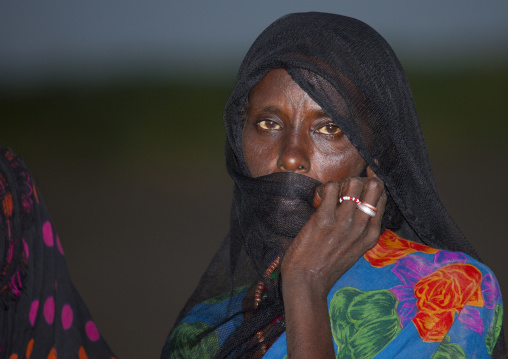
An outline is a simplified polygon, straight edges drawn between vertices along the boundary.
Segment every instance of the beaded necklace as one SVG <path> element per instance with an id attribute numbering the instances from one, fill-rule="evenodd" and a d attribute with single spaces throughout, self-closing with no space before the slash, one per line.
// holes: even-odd
<path id="1" fill-rule="evenodd" d="M 257 309 L 262 299 L 262 295 L 266 289 L 265 281 L 268 280 L 278 266 L 280 260 L 280 256 L 277 256 L 275 259 L 266 270 L 263 275 L 263 279 L 258 282 L 256 287 L 254 299 L 254 309 Z M 266 343 L 263 343 L 265 339 L 264 330 L 261 330 L 256 333 L 256 338 L 261 345 L 260 350 L 263 355 L 265 354 L 268 348 Z M 277 317 L 273 323 L 278 322 L 283 317 Z"/>

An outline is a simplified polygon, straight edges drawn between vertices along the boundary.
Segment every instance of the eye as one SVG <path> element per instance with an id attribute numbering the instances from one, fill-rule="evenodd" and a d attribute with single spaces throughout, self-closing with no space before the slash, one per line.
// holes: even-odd
<path id="1" fill-rule="evenodd" d="M 270 120 L 264 120 L 257 122 L 257 126 L 262 129 L 265 130 L 277 130 L 281 129 L 281 126 L 275 122 Z"/>
<path id="2" fill-rule="evenodd" d="M 334 124 L 328 124 L 318 129 L 317 132 L 328 135 L 336 135 L 341 133 L 341 131 L 338 126 L 337 126 Z"/>

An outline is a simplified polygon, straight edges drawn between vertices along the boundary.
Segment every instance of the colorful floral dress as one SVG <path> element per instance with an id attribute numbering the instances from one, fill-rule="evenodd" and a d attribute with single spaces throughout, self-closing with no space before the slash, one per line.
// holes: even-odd
<path id="1" fill-rule="evenodd" d="M 336 358 L 489 358 L 500 334 L 503 310 L 500 289 L 492 272 L 483 264 L 462 253 L 440 250 L 405 240 L 388 230 L 381 235 L 377 245 L 356 262 L 354 266 L 337 281 L 327 297 Z M 227 310 L 241 310 L 241 302 L 246 293 L 247 288 L 239 288 L 231 304 L 227 296 L 207 301 L 194 307 L 171 334 L 166 343 L 177 349 L 168 357 L 189 357 L 212 358 L 215 353 L 210 348 L 218 349 L 231 331 L 241 323 L 241 317 L 220 326 L 219 320 Z M 285 332 L 275 342 L 262 358 L 284 358 L 288 355 Z M 211 334 L 204 337 L 202 348 L 194 346 L 193 353 L 188 352 L 185 342 L 202 333 L 206 328 Z"/>

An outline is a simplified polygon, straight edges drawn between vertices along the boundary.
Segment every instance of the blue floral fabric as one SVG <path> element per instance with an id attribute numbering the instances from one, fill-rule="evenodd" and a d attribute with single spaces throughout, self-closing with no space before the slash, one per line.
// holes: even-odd
<path id="1" fill-rule="evenodd" d="M 503 311 L 501 292 L 493 273 L 483 264 L 462 253 L 439 250 L 402 239 L 389 230 L 381 235 L 377 245 L 363 256 L 355 265 L 336 282 L 327 297 L 336 358 L 489 358 L 500 334 Z M 185 358 L 192 357 L 213 358 L 227 337 L 242 322 L 242 315 L 237 315 L 225 323 L 219 322 L 233 313 L 240 313 L 247 288 L 238 288 L 231 300 L 229 294 L 201 303 L 193 308 L 171 334 L 165 346 L 172 348 L 168 358 Z M 284 358 L 288 355 L 285 332 L 275 342 L 266 353 L 263 359 Z M 185 344 L 199 337 L 203 344 L 198 347 Z"/>

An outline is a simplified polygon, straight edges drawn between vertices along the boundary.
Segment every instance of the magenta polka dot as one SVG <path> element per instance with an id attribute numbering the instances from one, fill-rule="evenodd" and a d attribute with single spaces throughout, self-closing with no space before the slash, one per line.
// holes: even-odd
<path id="1" fill-rule="evenodd" d="M 63 306 L 61 316 L 63 329 L 65 330 L 69 329 L 72 325 L 73 321 L 73 311 L 70 305 L 68 304 L 67 304 Z"/>
<path id="2" fill-rule="evenodd" d="M 54 244 L 53 229 L 52 231 L 51 223 L 48 221 L 47 221 L 43 224 L 42 228 L 43 236 L 44 241 L 47 246 L 52 247 Z"/>
<path id="3" fill-rule="evenodd" d="M 44 316 L 48 324 L 52 325 L 54 321 L 55 311 L 55 304 L 54 299 L 52 296 L 47 298 L 44 304 Z"/>
<path id="4" fill-rule="evenodd" d="M 86 333 L 90 340 L 95 342 L 96 341 L 100 338 L 100 335 L 95 323 L 91 320 L 86 323 L 85 328 Z"/>
<path id="5" fill-rule="evenodd" d="M 58 235 L 56 237 L 56 241 L 57 247 L 59 251 L 63 256 L 64 254 L 64 252 L 60 241 Z"/>
<path id="6" fill-rule="evenodd" d="M 39 300 L 34 300 L 31 305 L 31 307 L 29 313 L 29 320 L 32 326 L 34 326 L 39 306 Z"/>
<path id="7" fill-rule="evenodd" d="M 27 260 L 29 257 L 29 249 L 28 245 L 24 239 L 25 238 L 22 238 L 23 248 L 24 246 L 24 251 L 26 255 Z"/>

